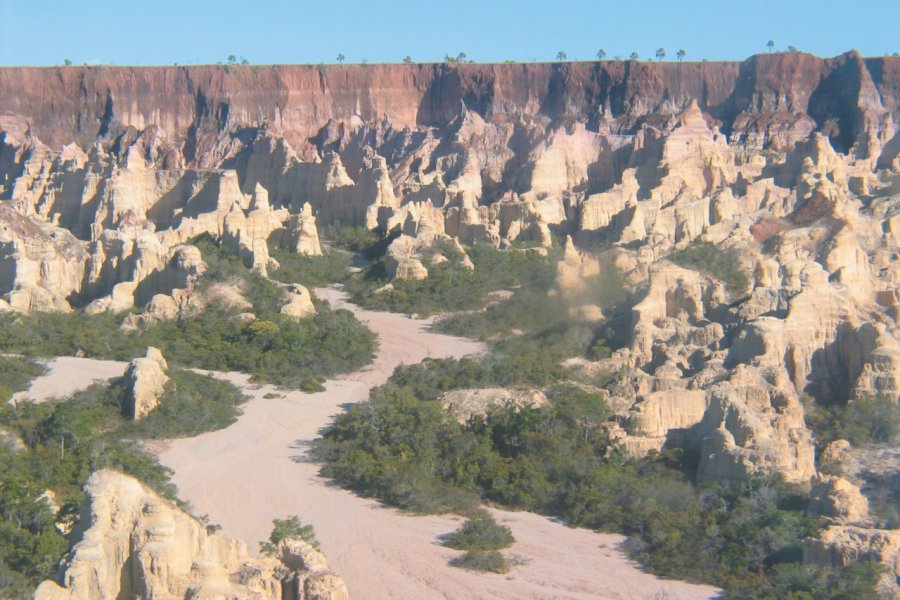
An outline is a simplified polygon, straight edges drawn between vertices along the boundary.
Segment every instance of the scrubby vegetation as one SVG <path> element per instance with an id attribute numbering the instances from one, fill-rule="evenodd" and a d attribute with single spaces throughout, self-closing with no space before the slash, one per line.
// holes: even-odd
<path id="1" fill-rule="evenodd" d="M 708 242 L 695 241 L 690 246 L 671 255 L 670 259 L 680 266 L 705 273 L 722 281 L 726 288 L 731 294 L 738 295 L 744 293 L 750 284 L 750 280 L 742 268 L 737 251 L 733 248 L 723 248 Z"/>
<path id="2" fill-rule="evenodd" d="M 506 559 L 499 551 L 495 550 L 481 551 L 483 550 L 468 550 L 462 555 L 451 560 L 450 563 L 453 566 L 475 571 L 503 574 L 509 571 L 509 563 Z"/>
<path id="3" fill-rule="evenodd" d="M 0 405 L 8 402 L 14 393 L 26 389 L 31 380 L 45 372 L 45 367 L 31 359 L 13 356 L 0 356 Z"/>
<path id="4" fill-rule="evenodd" d="M 441 536 L 442 544 L 447 547 L 460 550 L 471 550 L 482 551 L 499 550 L 512 545 L 515 541 L 509 528 L 498 524 L 488 512 L 479 510 L 479 513 L 465 521 L 463 525 L 455 531 Z"/>
<path id="5" fill-rule="evenodd" d="M 872 598 L 878 567 L 865 564 L 834 570 L 801 565 L 801 540 L 816 534 L 821 524 L 804 514 L 808 499 L 801 490 L 773 476 L 733 485 L 693 482 L 696 459 L 690 452 L 670 451 L 633 460 L 609 440 L 603 425 L 610 411 L 597 388 L 574 383 L 575 375 L 559 363 L 568 356 L 605 355 L 614 344 L 609 321 L 598 326 L 568 317 L 568 305 L 593 301 L 611 316 L 627 292 L 620 279 L 609 275 L 586 290 L 587 298 L 574 301 L 540 292 L 548 288 L 546 273 L 541 284 L 521 286 L 513 297 L 481 311 L 455 315 L 440 323 L 441 330 L 477 337 L 491 343 L 491 354 L 480 359 L 434 360 L 398 368 L 387 384 L 373 390 L 367 403 L 357 404 L 336 418 L 313 448 L 323 463 L 323 474 L 360 493 L 412 511 L 470 513 L 483 502 L 556 516 L 572 525 L 629 534 L 629 553 L 655 573 L 721 585 L 732 598 Z M 518 409 L 501 406 L 461 424 L 443 411 L 438 400 L 444 392 L 455 389 L 517 385 L 542 387 L 551 401 L 550 406 Z M 473 549 L 454 563 L 467 568 L 504 568 L 497 550 Z"/>
<path id="6" fill-rule="evenodd" d="M 805 417 L 807 425 L 814 431 L 819 449 L 836 439 L 848 440 L 855 447 L 863 447 L 875 444 L 896 442 L 900 434 L 900 406 L 890 398 L 878 396 L 866 396 L 843 402 L 837 402 L 825 405 L 815 403 L 813 399 L 807 399 L 805 406 L 806 412 Z"/>
<path id="7" fill-rule="evenodd" d="M 170 472 L 134 441 L 139 438 L 166 438 L 197 434 L 225 427 L 235 419 L 244 397 L 233 385 L 206 376 L 184 371 L 174 371 L 170 373 L 175 384 L 163 395 L 161 405 L 141 421 L 135 423 L 122 418 L 123 385 L 120 379 L 108 384 L 96 384 L 66 400 L 39 404 L 23 403 L 0 406 L 0 425 L 22 439 L 25 449 L 15 450 L 0 444 L 0 591 L 0 597 L 26 597 L 35 584 L 53 574 L 60 558 L 69 548 L 69 542 L 57 528 L 57 524 L 73 523 L 84 500 L 82 488 L 92 472 L 102 468 L 113 468 L 137 477 L 168 498 L 174 498 L 174 488 L 169 482 Z M 59 514 L 54 514 L 49 502 L 37 499 L 47 491 L 52 492 L 59 507 Z"/>
<path id="8" fill-rule="evenodd" d="M 368 267 L 360 276 L 346 283 L 353 302 L 371 309 L 427 315 L 442 312 L 479 309 L 483 307 L 490 292 L 520 286 L 548 290 L 553 279 L 555 259 L 528 251 L 501 251 L 485 244 L 478 244 L 468 249 L 468 255 L 475 267 L 473 271 L 460 263 L 460 253 L 449 243 L 437 249 L 448 261 L 438 264 L 427 263 L 428 277 L 421 280 L 390 280 L 386 278 L 382 262 L 377 262 Z M 389 283 L 393 287 L 387 291 L 375 292 Z"/>
<path id="9" fill-rule="evenodd" d="M 479 510 L 456 531 L 441 536 L 441 541 L 444 546 L 459 550 L 464 550 L 465 553 L 451 560 L 450 565 L 458 567 L 483 572 L 506 573 L 509 569 L 509 562 L 499 551 L 512 545 L 515 541 L 509 528 L 498 524 L 488 512 L 483 510 Z"/>
<path id="10" fill-rule="evenodd" d="M 310 288 L 325 286 L 346 281 L 350 275 L 352 258 L 350 254 L 340 250 L 326 250 L 323 256 L 313 257 L 300 254 L 279 248 L 272 247 L 269 254 L 279 262 L 280 268 L 270 271 L 269 276 L 278 281 L 285 283 L 298 283 Z"/>
<path id="11" fill-rule="evenodd" d="M 413 385 L 399 385 L 407 370 L 373 393 L 369 402 L 353 406 L 328 428 L 315 451 L 326 462 L 322 473 L 363 494 L 407 509 L 427 512 L 470 511 L 482 501 L 558 516 L 573 525 L 625 533 L 632 536 L 631 554 L 656 573 L 723 585 L 735 598 L 785 598 L 789 591 L 808 592 L 814 598 L 840 598 L 849 585 L 856 597 L 867 597 L 878 571 L 868 566 L 853 567 L 834 574 L 800 565 L 800 541 L 816 533 L 819 525 L 805 514 L 806 498 L 800 490 L 773 478 L 754 480 L 738 486 L 712 485 L 695 486 L 685 473 L 684 456 L 674 451 L 635 461 L 610 444 L 600 425 L 607 410 L 599 396 L 567 398 L 565 388 L 556 392 L 553 406 L 518 410 L 502 407 L 462 425 L 445 415 L 432 394 L 419 396 L 424 391 L 467 385 L 433 363 L 417 371 Z M 826 580 L 843 591 L 829 595 L 822 586 Z"/>
<path id="12" fill-rule="evenodd" d="M 40 313 L 27 316 L 7 313 L 0 316 L 0 351 L 36 356 L 82 355 L 86 357 L 127 360 L 143 354 L 148 346 L 157 346 L 171 363 L 187 367 L 247 372 L 259 381 L 311 390 L 319 389 L 324 378 L 337 373 L 355 370 L 371 360 L 376 346 L 376 337 L 347 310 L 331 310 L 324 302 L 318 305 L 316 315 L 297 322 L 280 313 L 283 293 L 274 283 L 246 269 L 236 257 L 218 248 L 210 240 L 198 240 L 209 267 L 202 287 L 226 280 L 242 287 L 244 297 L 252 303 L 257 319 L 246 323 L 237 322 L 238 308 L 213 303 L 201 312 L 173 321 L 159 322 L 138 333 L 127 334 L 119 330 L 124 315 L 97 315 L 54 313 Z"/>
<path id="13" fill-rule="evenodd" d="M 383 256 L 389 244 L 399 235 L 398 230 L 386 235 L 383 231 L 373 230 L 360 226 L 336 226 L 332 225 L 320 227 L 320 238 L 326 241 L 328 245 L 353 253 L 358 254 L 370 260 L 375 260 Z"/>
<path id="14" fill-rule="evenodd" d="M 285 539 L 294 539 L 301 540 L 309 544 L 316 549 L 321 549 L 312 525 L 304 525 L 296 515 L 292 515 L 285 519 L 273 519 L 273 529 L 268 540 L 259 543 L 260 552 L 269 555 L 275 555 L 278 544 Z"/>

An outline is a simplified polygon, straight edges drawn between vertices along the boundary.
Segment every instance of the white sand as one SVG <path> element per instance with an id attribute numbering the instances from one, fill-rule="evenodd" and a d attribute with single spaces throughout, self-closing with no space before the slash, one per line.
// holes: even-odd
<path id="1" fill-rule="evenodd" d="M 29 401 L 34 402 L 43 402 L 58 397 L 70 395 L 75 392 L 86 388 L 95 383 L 123 375 L 127 367 L 127 362 L 122 362 L 70 357 L 58 357 L 52 359 L 40 361 L 49 369 L 45 373 L 32 381 L 29 388 L 13 395 L 9 402 Z"/>
<path id="2" fill-rule="evenodd" d="M 217 375 L 238 385 L 251 397 L 238 421 L 229 428 L 192 438 L 152 444 L 162 462 L 173 469 L 180 496 L 191 503 L 196 514 L 209 514 L 210 520 L 254 547 L 270 533 L 272 519 L 295 514 L 314 527 L 332 568 L 345 578 L 354 599 L 597 599 L 695 599 L 715 597 L 715 588 L 659 579 L 644 573 L 617 549 L 624 537 L 570 528 L 535 514 L 493 511 L 499 520 L 511 528 L 517 542 L 505 553 L 526 560 L 505 575 L 477 574 L 448 566 L 448 561 L 460 553 L 440 546 L 436 536 L 454 530 L 461 520 L 453 517 L 407 515 L 341 489 L 317 476 L 318 465 L 294 461 L 304 452 L 302 442 L 312 440 L 345 403 L 365 401 L 372 386 L 385 382 L 398 364 L 414 364 L 427 357 L 461 356 L 483 351 L 483 347 L 473 341 L 427 332 L 428 322 L 394 314 L 370 312 L 346 305 L 381 338 L 376 362 L 362 370 L 328 382 L 324 392 L 309 394 L 250 384 L 246 375 L 230 373 Z M 123 374 L 126 363 L 60 357 L 49 362 L 50 372 L 35 381 L 23 397 L 38 401 L 71 393 L 95 381 Z M 333 290 L 317 290 L 318 295 L 339 306 L 341 295 Z M 262 397 L 275 392 L 277 398 Z"/>

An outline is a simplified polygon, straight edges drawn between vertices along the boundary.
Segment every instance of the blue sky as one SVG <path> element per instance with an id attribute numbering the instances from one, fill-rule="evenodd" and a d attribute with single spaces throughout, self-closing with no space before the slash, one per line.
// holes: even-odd
<path id="1" fill-rule="evenodd" d="M 659 47 L 666 48 L 670 61 L 680 47 L 687 51 L 687 60 L 733 60 L 766 51 L 766 42 L 772 38 L 779 50 L 790 46 L 822 56 L 832 56 L 854 48 L 868 56 L 900 52 L 900 0 L 812 1 L 802 0 L 700 1 L 478 0 L 444 1 L 273 0 L 204 2 L 189 0 L 0 0 L 0 65 L 54 65 L 68 58 L 75 63 L 138 64 L 201 64 L 227 60 L 229 54 L 247 58 L 252 63 L 331 63 L 340 52 L 351 62 L 399 62 L 406 54 L 419 62 L 435 61 L 462 51 L 477 62 L 553 60 L 560 49 L 571 59 L 591 59 L 601 47 L 610 58 L 636 51 L 645 59 Z"/>

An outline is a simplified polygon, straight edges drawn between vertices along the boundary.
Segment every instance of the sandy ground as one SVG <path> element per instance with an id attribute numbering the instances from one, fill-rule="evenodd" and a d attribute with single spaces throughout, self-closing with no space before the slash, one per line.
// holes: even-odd
<path id="1" fill-rule="evenodd" d="M 48 368 L 47 372 L 32 381 L 29 389 L 15 393 L 9 401 L 14 403 L 21 401 L 43 402 L 56 397 L 66 396 L 88 387 L 94 383 L 123 375 L 127 367 L 127 363 L 122 362 L 70 357 L 59 357 L 40 361 Z"/>
<path id="2" fill-rule="evenodd" d="M 375 362 L 362 370 L 328 382 L 324 392 L 310 394 L 250 384 L 247 376 L 234 373 L 216 375 L 239 385 L 250 397 L 239 420 L 226 429 L 192 438 L 152 444 L 162 462 L 173 469 L 180 496 L 192 504 L 195 514 L 205 514 L 230 534 L 245 540 L 253 548 L 270 533 L 272 520 L 294 514 L 313 525 L 332 569 L 344 577 L 353 599 L 633 599 L 695 599 L 715 597 L 716 588 L 658 579 L 643 572 L 617 550 L 624 537 L 570 528 L 536 514 L 494 511 L 498 519 L 511 528 L 517 542 L 505 553 L 522 561 L 505 575 L 471 573 L 447 565 L 458 552 L 438 545 L 437 536 L 458 528 L 461 518 L 407 515 L 341 489 L 317 476 L 318 466 L 302 461 L 304 442 L 312 440 L 345 403 L 365 401 L 372 386 L 383 383 L 400 363 L 413 364 L 427 357 L 461 356 L 483 352 L 483 346 L 472 341 L 428 332 L 429 320 L 414 320 L 402 315 L 365 311 L 343 303 L 339 292 L 319 289 L 318 296 L 350 309 L 380 337 L 380 347 Z M 62 395 L 123 373 L 126 363 L 60 357 L 48 362 L 49 371 L 20 396 L 38 401 Z"/>

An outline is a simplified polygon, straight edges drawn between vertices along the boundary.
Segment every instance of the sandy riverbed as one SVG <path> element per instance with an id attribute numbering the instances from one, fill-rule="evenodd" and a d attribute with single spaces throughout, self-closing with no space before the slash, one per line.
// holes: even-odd
<path id="1" fill-rule="evenodd" d="M 246 375 L 230 373 L 217 375 L 240 386 L 250 397 L 238 422 L 225 429 L 191 438 L 153 444 L 162 462 L 173 469 L 180 496 L 191 503 L 196 514 L 207 514 L 227 532 L 255 545 L 269 535 L 272 519 L 294 514 L 313 526 L 333 569 L 345 578 L 354 599 L 577 599 L 600 598 L 631 599 L 695 599 L 715 597 L 715 588 L 659 579 L 643 572 L 617 549 L 624 537 L 570 528 L 532 513 L 494 511 L 498 519 L 511 528 L 517 542 L 506 552 L 525 561 L 505 575 L 477 574 L 450 567 L 447 562 L 459 553 L 439 546 L 437 536 L 457 528 L 459 518 L 440 516 L 411 516 L 340 489 L 317 475 L 318 465 L 296 460 L 303 454 L 303 442 L 311 440 L 345 404 L 365 400 L 371 387 L 383 383 L 399 364 L 414 364 L 427 357 L 456 357 L 483 352 L 483 346 L 469 340 L 428 332 L 429 322 L 395 314 L 365 311 L 344 303 L 335 290 L 318 290 L 318 296 L 350 309 L 380 337 L 380 348 L 375 362 L 364 369 L 328 382 L 325 391 L 311 394 L 250 384 Z M 36 400 L 61 395 L 100 379 L 122 374 L 125 364 L 81 359 L 57 359 L 49 363 L 51 372 L 36 381 L 27 394 Z"/>

